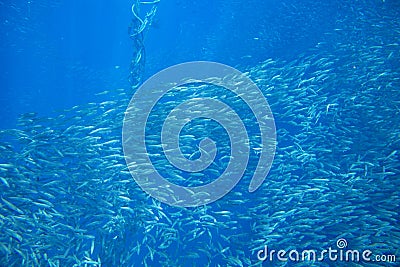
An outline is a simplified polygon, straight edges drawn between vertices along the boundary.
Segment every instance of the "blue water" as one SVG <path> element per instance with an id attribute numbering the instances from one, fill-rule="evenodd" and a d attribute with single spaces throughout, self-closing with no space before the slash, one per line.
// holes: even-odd
<path id="1" fill-rule="evenodd" d="M 52 110 L 62 109 L 92 101 L 94 93 L 110 89 L 128 87 L 127 76 L 132 48 L 127 31 L 131 18 L 131 2 L 108 3 L 100 1 L 41 1 L 3 1 L 1 6 L 2 22 L 0 28 L 2 39 L 0 46 L 2 65 L 0 80 L 2 86 L 1 109 L 3 116 L 1 127 L 6 128 L 14 125 L 18 114 L 34 111 L 47 116 Z M 155 20 L 145 39 L 146 51 L 146 78 L 164 68 L 178 63 L 195 60 L 211 60 L 235 66 L 246 66 L 257 63 L 271 57 L 288 57 L 301 53 L 314 46 L 325 31 L 333 27 L 336 13 L 340 11 L 337 2 L 323 3 L 312 1 L 305 1 L 291 8 L 297 2 L 263 1 L 196 1 L 192 2 L 180 1 L 161 1 Z M 289 9 L 292 14 L 285 14 Z M 307 13 L 310 8 L 313 13 Z"/>
<path id="2" fill-rule="evenodd" d="M 298 266 L 399 266 L 400 230 L 399 226 L 400 146 L 400 4 L 397 0 L 322 1 L 266 0 L 205 0 L 201 1 L 161 0 L 151 25 L 144 32 L 144 70 L 140 74 L 143 81 L 159 71 L 176 64 L 191 61 L 215 61 L 237 68 L 254 80 L 270 103 L 277 130 L 277 152 L 269 175 L 261 188 L 251 195 L 246 191 L 260 156 L 253 150 L 243 179 L 231 193 L 214 203 L 194 208 L 172 207 L 149 197 L 138 187 L 126 169 L 121 142 L 122 114 L 134 92 L 129 82 L 129 69 L 135 48 L 127 32 L 133 16 L 131 10 L 132 1 L 0 0 L 0 115 L 0 179 L 0 266 L 81 266 L 108 266 L 251 266 L 296 266 L 294 262 L 268 261 L 263 263 L 257 259 L 257 252 L 266 245 L 271 249 L 335 249 L 338 238 L 346 238 L 350 249 L 372 249 L 375 255 L 397 255 L 394 263 L 303 262 Z M 200 140 L 212 132 L 221 143 L 217 161 L 229 154 L 229 134 L 215 122 L 203 122 L 199 120 L 185 126 L 181 135 L 197 135 L 186 143 L 181 153 L 193 154 Z M 224 97 L 228 104 L 236 101 L 231 94 L 216 88 L 163 99 L 155 109 L 157 121 L 146 129 L 158 133 L 166 116 L 173 108 L 168 102 L 180 102 L 197 95 Z M 170 166 L 159 147 L 147 149 L 153 163 L 161 164 L 160 174 L 181 185 L 209 183 L 219 177 L 214 170 L 204 172 L 204 180 L 176 180 L 177 176 L 190 177 Z M 260 132 L 253 118 L 246 126 L 253 146 L 258 146 Z M 241 106 L 239 116 L 245 122 L 252 110 Z M 150 8 L 145 3 L 139 13 L 142 18 Z M 192 134 L 191 129 L 204 125 L 209 127 Z M 220 162 L 220 171 L 226 169 L 227 162 Z"/>

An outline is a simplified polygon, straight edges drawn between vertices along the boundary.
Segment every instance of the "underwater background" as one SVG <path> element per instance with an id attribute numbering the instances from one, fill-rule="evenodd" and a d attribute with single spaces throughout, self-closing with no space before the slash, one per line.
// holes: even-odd
<path id="1" fill-rule="evenodd" d="M 399 266 L 400 252 L 400 2 L 396 0 L 268 1 L 207 0 L 203 1 L 163 0 L 158 2 L 130 1 L 0 0 L 0 97 L 0 266 Z M 185 126 L 180 143 L 187 158 L 196 157 L 200 140 L 210 136 L 216 141 L 218 152 L 216 163 L 194 177 L 169 165 L 161 147 L 151 145 L 160 140 L 161 127 L 166 114 L 186 99 L 202 96 L 221 99 L 234 109 L 246 125 L 252 148 L 244 177 L 231 192 L 214 203 L 192 208 L 172 207 L 150 197 L 134 181 L 125 162 L 121 138 L 124 113 L 133 94 L 142 82 L 164 68 L 184 61 L 217 61 L 237 68 L 253 80 L 267 99 L 275 120 L 277 141 L 275 158 L 267 178 L 257 191 L 249 194 L 248 185 L 257 165 L 260 131 L 250 110 L 234 95 L 221 89 L 193 84 L 170 93 L 156 106 L 147 126 L 149 156 L 159 172 L 175 183 L 188 186 L 204 185 L 218 178 L 231 158 L 229 138 L 223 127 L 210 120 L 196 120 Z M 301 259 L 301 250 L 322 250 L 330 248 L 345 252 L 349 250 L 371 251 L 371 261 Z M 278 260 L 277 250 L 300 251 L 300 259 Z M 138 17 L 148 21 L 140 33 L 132 35 L 141 25 L 132 12 L 133 6 Z M 276 253 L 260 261 L 266 246 Z"/>

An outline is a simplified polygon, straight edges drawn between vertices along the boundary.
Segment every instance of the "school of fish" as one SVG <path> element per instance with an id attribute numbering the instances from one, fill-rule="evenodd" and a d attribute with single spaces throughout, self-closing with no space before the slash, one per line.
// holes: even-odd
<path id="1" fill-rule="evenodd" d="M 240 114 L 249 131 L 251 150 L 249 165 L 244 177 L 228 195 L 213 203 L 195 208 L 171 207 L 149 197 L 133 180 L 126 165 L 122 149 L 121 132 L 124 113 L 131 95 L 126 89 L 98 93 L 99 101 L 65 110 L 47 119 L 31 112 L 20 116 L 16 129 L 0 130 L 0 266 L 282 266 L 291 266 L 289 262 L 260 262 L 256 253 L 266 245 L 275 250 L 334 248 L 338 238 L 345 238 L 352 249 L 370 249 L 375 254 L 393 254 L 400 261 L 400 53 L 400 10 L 386 8 L 379 9 L 354 9 L 337 22 L 337 27 L 312 49 L 290 61 L 270 59 L 244 70 L 263 92 L 269 103 L 274 116 L 277 132 L 276 154 L 270 173 L 260 188 L 252 194 L 248 192 L 249 178 L 257 163 L 259 138 L 254 117 L 237 96 L 218 88 L 195 84 L 184 86 L 170 93 L 149 117 L 147 143 L 153 164 L 173 182 L 189 186 L 197 186 L 216 179 L 222 172 L 231 158 L 229 140 L 222 128 L 208 120 L 190 123 L 181 134 L 182 152 L 189 158 L 196 158 L 199 152 L 196 147 L 200 139 L 211 135 L 218 145 L 218 160 L 201 173 L 190 176 L 168 165 L 160 144 L 160 128 L 167 113 L 180 103 L 179 97 L 186 99 L 204 96 L 222 99 Z M 298 266 L 344 266 L 341 262 L 300 262 Z M 352 262 L 345 266 L 381 266 L 385 263 Z"/>

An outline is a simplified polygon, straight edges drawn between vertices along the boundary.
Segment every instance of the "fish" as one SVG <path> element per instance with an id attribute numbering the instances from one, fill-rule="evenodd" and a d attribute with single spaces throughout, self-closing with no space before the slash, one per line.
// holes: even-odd
<path id="1" fill-rule="evenodd" d="M 333 248 L 338 238 L 346 238 L 351 249 L 373 249 L 374 253 L 396 253 L 400 240 L 398 225 L 400 198 L 397 193 L 400 183 L 399 139 L 400 135 L 399 94 L 400 77 L 398 32 L 399 18 L 385 8 L 373 6 L 364 7 L 358 3 L 342 3 L 346 10 L 330 31 L 322 35 L 314 47 L 291 59 L 267 58 L 254 65 L 238 67 L 257 84 L 271 107 L 277 130 L 276 156 L 267 178 L 257 191 L 249 194 L 247 186 L 263 148 L 254 115 L 241 98 L 246 94 L 235 96 L 221 88 L 188 80 L 194 83 L 176 87 L 165 95 L 161 104 L 156 104 L 148 119 L 146 138 L 147 154 L 138 154 L 133 163 L 127 166 L 120 138 L 123 120 L 131 93 L 127 90 L 109 90 L 96 94 L 102 97 L 100 101 L 77 105 L 61 111 L 53 117 L 42 117 L 33 112 L 21 115 L 16 129 L 0 130 L 0 229 L 0 251 L 1 265 L 20 266 L 134 266 L 138 265 L 157 266 L 261 266 L 256 253 L 266 245 L 276 250 L 287 249 Z M 250 160 L 243 178 L 227 195 L 215 202 L 197 207 L 185 208 L 169 206 L 147 195 L 135 182 L 128 168 L 141 171 L 142 178 L 151 173 L 148 167 L 154 167 L 174 183 L 188 186 L 187 192 L 195 193 L 189 186 L 199 186 L 218 178 L 233 159 L 229 137 L 223 127 L 210 120 L 187 121 L 179 136 L 179 147 L 187 161 L 216 151 L 215 161 L 203 172 L 184 172 L 170 165 L 164 153 L 179 151 L 161 143 L 161 127 L 169 113 L 185 99 L 196 101 L 206 97 L 221 100 L 237 112 L 249 133 Z M 218 83 L 231 81 L 237 88 L 246 84 L 228 75 L 221 79 L 214 77 L 209 79 Z M 206 137 L 212 138 L 216 145 L 216 150 L 205 150 L 198 145 Z M 212 115 L 213 110 L 200 103 L 191 111 L 201 116 L 200 107 Z M 286 7 L 292 11 L 304 7 L 300 2 Z M 151 165 L 140 158 L 145 155 L 151 156 Z M 167 189 L 163 193 L 166 201 L 171 191 Z M 226 107 L 217 111 L 231 115 Z M 203 193 L 196 193 L 198 198 L 210 197 Z M 135 105 L 132 110 L 141 110 L 141 105 Z M 183 201 L 175 195 L 176 205 Z M 315 266 L 325 266 L 314 261 Z M 172 121 L 180 119 L 174 115 Z"/>

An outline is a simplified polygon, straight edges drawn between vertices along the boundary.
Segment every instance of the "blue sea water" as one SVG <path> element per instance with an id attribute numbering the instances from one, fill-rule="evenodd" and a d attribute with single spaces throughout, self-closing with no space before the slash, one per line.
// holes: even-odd
<path id="1" fill-rule="evenodd" d="M 47 114 L 51 111 L 93 101 L 93 95 L 104 90 L 128 86 L 127 77 L 132 48 L 127 31 L 132 18 L 130 1 L 111 3 L 95 1 L 3 1 L 1 5 L 2 22 L 1 27 L 2 38 L 1 47 L 2 69 L 1 73 L 2 95 L 2 129 L 14 125 L 18 114 L 32 111 Z M 179 63 L 195 60 L 210 60 L 232 65 L 245 66 L 258 63 L 268 58 L 277 56 L 285 58 L 301 53 L 317 44 L 321 35 L 335 24 L 335 16 L 340 10 L 336 1 L 325 2 L 305 1 L 296 6 L 290 1 L 283 3 L 279 1 L 192 1 L 161 1 L 155 19 L 145 39 L 146 53 L 146 77 L 166 67 Z M 290 9 L 291 15 L 285 14 Z"/>
<path id="2" fill-rule="evenodd" d="M 277 148 L 274 162 L 263 186 L 251 195 L 246 189 L 260 157 L 253 149 L 243 180 L 231 193 L 216 202 L 195 208 L 172 207 L 147 196 L 137 185 L 126 170 L 121 140 L 123 113 L 136 88 L 132 89 L 129 80 L 130 64 L 136 48 L 129 36 L 128 28 L 133 18 L 131 10 L 134 1 L 16 0 L 0 2 L 0 84 L 1 88 L 0 109 L 1 119 L 0 182 L 0 266 L 294 266 L 297 261 L 260 261 L 256 254 L 266 246 L 276 250 L 337 248 L 337 240 L 344 238 L 350 249 L 372 250 L 374 255 L 396 255 L 396 262 L 302 261 L 298 266 L 398 266 L 400 259 L 399 197 L 400 173 L 400 4 L 397 0 L 319 1 L 301 0 L 202 1 L 160 0 L 151 24 L 145 28 L 142 81 L 170 66 L 189 61 L 213 61 L 225 64 L 247 73 L 259 87 L 269 102 L 276 124 Z M 228 164 L 221 159 L 229 153 L 228 133 L 215 122 L 194 121 L 183 129 L 182 135 L 194 135 L 182 149 L 182 153 L 192 154 L 200 140 L 212 132 L 220 140 L 219 168 L 203 172 L 204 180 L 192 181 L 188 173 L 177 172 L 160 153 L 160 147 L 148 147 L 150 161 L 161 167 L 158 172 L 183 185 L 196 185 L 215 180 Z M 225 97 L 228 104 L 237 103 L 233 96 L 216 88 L 203 91 L 199 89 L 184 96 L 171 94 L 155 109 L 156 119 L 147 131 L 159 132 L 162 122 L 173 107 L 170 102 L 177 104 L 193 96 Z M 239 108 L 240 118 L 248 123 L 251 145 L 258 146 L 260 132 L 248 107 Z M 144 17 L 152 5 L 142 2 L 139 16 Z"/>

